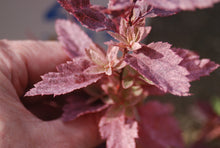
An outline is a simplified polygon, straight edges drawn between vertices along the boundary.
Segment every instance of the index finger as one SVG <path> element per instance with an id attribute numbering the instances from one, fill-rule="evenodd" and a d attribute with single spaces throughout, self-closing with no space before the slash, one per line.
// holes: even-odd
<path id="1" fill-rule="evenodd" d="M 4 41 L 0 41 L 0 48 L 3 54 L 3 58 L 5 58 L 6 63 L 9 63 L 3 65 L 4 72 L 8 78 L 12 83 L 16 90 L 19 96 L 23 95 L 26 88 L 33 85 L 33 83 L 35 83 L 40 80 L 40 75 L 41 75 L 50 71 L 55 71 L 56 67 L 56 65 L 58 65 L 64 62 L 69 59 L 65 52 L 59 43 L 55 41 L 33 41 L 29 40 L 21 41 L 12 41 L 2 40 Z"/>

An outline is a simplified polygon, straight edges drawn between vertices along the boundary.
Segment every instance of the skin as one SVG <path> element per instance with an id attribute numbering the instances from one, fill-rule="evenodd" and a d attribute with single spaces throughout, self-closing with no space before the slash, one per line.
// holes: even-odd
<path id="1" fill-rule="evenodd" d="M 55 71 L 56 65 L 63 63 L 67 60 L 69 60 L 67 56 L 61 48 L 61 46 L 56 42 L 19 41 L 10 41 L 4 40 L 0 42 L 0 114 L 0 147 L 9 148 L 17 147 L 18 148 L 40 148 L 44 147 L 45 148 L 90 148 L 94 147 L 102 142 L 99 135 L 97 126 L 100 118 L 100 114 L 91 114 L 83 116 L 73 121 L 64 123 L 59 119 L 51 121 L 43 121 L 39 119 L 26 109 L 20 101 L 20 99 L 25 94 L 25 90 L 40 80 L 40 75 L 41 75 L 50 71 Z"/>

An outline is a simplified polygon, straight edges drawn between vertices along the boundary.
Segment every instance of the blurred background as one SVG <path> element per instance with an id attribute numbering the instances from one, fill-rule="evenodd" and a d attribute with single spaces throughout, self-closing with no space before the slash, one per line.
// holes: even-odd
<path id="1" fill-rule="evenodd" d="M 46 39 L 50 38 L 51 35 L 55 33 L 54 28 L 54 19 L 57 17 L 65 17 L 63 9 L 60 9 L 58 4 L 56 4 L 55 0 L 22 0 L 16 1 L 12 0 L 9 0 L 5 1 L 0 1 L 0 12 L 1 10 L 0 17 L 1 22 L 0 25 L 0 38 L 2 39 L 6 38 L 9 39 L 17 39 L 15 40 L 22 39 Z"/>
<path id="2" fill-rule="evenodd" d="M 1 10 L 0 17 L 0 39 L 6 39 L 17 40 L 28 39 L 41 40 L 56 39 L 56 35 L 54 26 L 55 20 L 59 18 L 66 19 L 66 18 L 73 19 L 55 0 L 21 0 L 17 1 L 11 0 L 5 1 L 0 1 L 0 12 Z M 105 38 L 105 33 L 99 33 L 95 35 L 93 32 L 84 28 L 88 34 L 98 42 L 102 43 L 105 39 L 106 41 L 108 37 Z M 107 6 L 107 0 L 91 0 L 91 3 L 95 4 L 99 4 Z"/>
<path id="3" fill-rule="evenodd" d="M 151 97 L 151 99 L 157 99 L 166 102 L 172 102 L 175 107 L 175 114 L 178 119 L 183 130 L 184 139 L 188 145 L 192 145 L 196 140 L 200 139 L 197 144 L 195 144 L 191 147 L 198 148 L 220 148 L 220 122 L 219 118 L 220 112 L 220 69 L 216 69 L 209 77 L 203 77 L 198 81 L 193 82 L 191 88 L 191 93 L 193 93 L 193 96 L 187 97 L 178 97 L 170 95 L 162 97 Z M 171 43 L 174 47 L 181 48 L 189 49 L 198 53 L 201 58 L 208 58 L 217 63 L 220 63 L 220 4 L 217 4 L 212 8 L 202 10 L 198 10 L 194 12 L 181 12 L 178 14 L 173 16 L 161 18 L 154 18 L 149 21 L 150 25 L 152 26 L 152 30 L 146 41 L 148 43 L 155 41 L 165 41 Z M 208 133 L 208 128 L 211 131 L 214 127 L 219 130 L 215 132 L 219 134 L 215 140 L 215 138 L 209 141 L 207 137 Z M 215 117 L 210 118 L 207 116 L 211 116 L 216 113 L 219 119 L 214 119 Z M 207 142 L 201 142 L 202 140 Z M 209 123 L 214 122 L 216 123 Z"/>
<path id="4" fill-rule="evenodd" d="M 151 97 L 148 99 L 156 99 L 168 103 L 172 103 L 175 107 L 175 115 L 183 131 L 183 137 L 188 147 L 197 148 L 220 148 L 220 122 L 219 118 L 220 112 L 220 68 L 207 77 L 202 77 L 200 81 L 192 82 L 191 91 L 194 95 L 189 97 L 178 97 L 170 95 L 167 95 L 163 97 Z M 176 15 L 164 18 L 154 18 L 148 20 L 148 24 L 153 27 L 152 31 L 145 41 L 147 43 L 159 41 L 169 42 L 175 47 L 190 49 L 198 53 L 203 58 L 208 58 L 217 63 L 220 63 L 220 4 L 216 4 L 213 8 L 202 10 L 198 10 L 194 12 L 181 12 Z M 21 0 L 17 1 L 11 0 L 0 1 L 0 39 L 21 40 L 25 39 L 44 40 L 56 39 L 56 34 L 54 28 L 54 23 L 57 18 L 71 18 L 59 5 L 55 0 Z M 109 36 L 104 33 L 96 33 L 86 30 L 87 33 L 98 43 L 103 44 L 104 41 L 109 40 Z M 94 0 L 91 2 L 98 4 L 104 3 L 107 1 L 99 0 Z M 214 129 L 216 136 L 207 137 Z"/>

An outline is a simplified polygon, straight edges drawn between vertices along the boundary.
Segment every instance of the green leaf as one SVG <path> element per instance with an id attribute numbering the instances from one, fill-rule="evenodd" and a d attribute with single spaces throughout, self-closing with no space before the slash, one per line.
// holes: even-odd
<path id="1" fill-rule="evenodd" d="M 136 96 L 140 96 L 142 94 L 143 90 L 144 89 L 140 86 L 133 86 L 132 89 L 134 95 Z"/>
<path id="2" fill-rule="evenodd" d="M 138 77 L 143 80 L 147 83 L 151 85 L 155 85 L 152 81 L 141 75 Z"/>
<path id="3" fill-rule="evenodd" d="M 219 115 L 220 115 L 220 97 L 218 96 L 214 96 L 216 97 L 213 97 L 212 105 L 215 112 Z"/>
<path id="4" fill-rule="evenodd" d="M 128 89 L 129 88 L 134 84 L 134 80 L 130 78 L 125 79 L 127 78 L 123 79 L 122 81 L 122 85 L 124 89 Z"/>
<path id="5" fill-rule="evenodd" d="M 122 87 L 125 89 L 127 89 L 131 87 L 134 83 L 134 75 L 136 75 L 134 70 L 128 66 L 126 66 L 123 71 L 122 76 Z"/>

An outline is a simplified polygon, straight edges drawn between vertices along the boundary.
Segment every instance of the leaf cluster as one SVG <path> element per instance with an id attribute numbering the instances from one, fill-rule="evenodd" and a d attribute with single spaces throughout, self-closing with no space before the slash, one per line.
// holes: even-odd
<path id="1" fill-rule="evenodd" d="M 183 143 L 181 137 L 181 133 L 175 120 L 170 114 L 174 111 L 170 105 L 163 105 L 156 101 L 150 102 L 144 104 L 146 97 L 150 95 L 163 95 L 167 93 L 180 96 L 189 96 L 190 81 L 198 80 L 202 76 L 206 76 L 220 66 L 207 59 L 202 59 L 195 53 L 185 49 L 173 48 L 171 44 L 164 42 L 153 42 L 147 45 L 140 43 L 140 41 L 147 37 L 151 30 L 151 26 L 145 26 L 145 19 L 149 17 L 166 16 L 173 15 L 183 10 L 194 10 L 197 8 L 206 8 L 211 6 L 219 0 L 198 0 L 166 0 L 162 1 L 156 0 L 110 0 L 107 8 L 90 4 L 90 0 L 58 0 L 59 3 L 83 25 L 88 28 L 97 31 L 107 30 L 108 32 L 116 41 L 107 41 L 108 49 L 106 51 L 97 45 L 74 23 L 67 20 L 57 20 L 56 25 L 56 29 L 59 41 L 72 60 L 57 67 L 57 72 L 51 72 L 42 76 L 42 81 L 37 83 L 34 88 L 27 92 L 25 96 L 44 95 L 59 95 L 69 93 L 75 90 L 80 89 L 88 94 L 86 98 L 79 94 L 75 94 L 69 98 L 69 104 L 64 106 L 64 113 L 63 117 L 64 121 L 74 120 L 76 118 L 85 114 L 98 112 L 103 110 L 106 112 L 101 119 L 99 125 L 100 134 L 103 139 L 107 139 L 107 148 L 133 148 L 137 145 L 139 147 L 156 147 L 160 148 L 167 147 L 183 147 Z M 118 55 L 121 51 L 121 56 Z"/>

